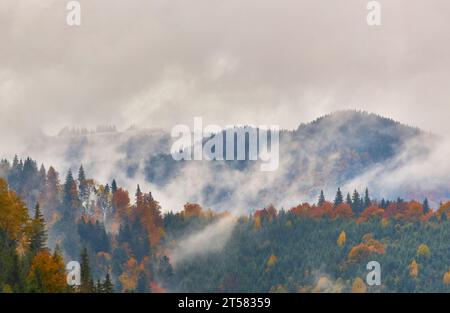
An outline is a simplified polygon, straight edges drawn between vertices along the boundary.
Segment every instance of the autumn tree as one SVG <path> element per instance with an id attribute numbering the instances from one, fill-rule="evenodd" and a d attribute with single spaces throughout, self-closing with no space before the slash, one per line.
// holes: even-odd
<path id="1" fill-rule="evenodd" d="M 332 218 L 349 218 L 353 216 L 353 213 L 351 208 L 348 204 L 344 203 L 342 203 L 334 207 L 334 208 L 332 212 Z"/>
<path id="2" fill-rule="evenodd" d="M 28 277 L 28 291 L 32 292 L 47 293 L 55 293 L 68 291 L 67 290 L 65 270 L 65 266 L 61 256 L 57 254 L 51 255 L 48 250 L 40 250 L 33 259 Z"/>
<path id="3" fill-rule="evenodd" d="M 416 254 L 418 258 L 428 259 L 431 255 L 431 252 L 429 248 L 426 244 L 420 244 L 418 248 Z"/>
<path id="4" fill-rule="evenodd" d="M 0 228 L 6 231 L 9 237 L 14 240 L 18 240 L 23 239 L 26 231 L 27 227 L 29 221 L 28 210 L 22 200 L 17 196 L 15 192 L 9 190 L 8 185 L 4 179 L 0 178 Z"/>
<path id="5" fill-rule="evenodd" d="M 357 277 L 354 281 L 352 285 L 352 293 L 366 293 L 367 291 L 367 286 L 363 280 L 359 277 Z"/>
<path id="6" fill-rule="evenodd" d="M 444 285 L 449 286 L 450 284 L 450 271 L 446 272 L 445 272 L 443 277 L 443 281 Z"/>
<path id="7" fill-rule="evenodd" d="M 346 241 L 346 235 L 345 231 L 341 231 L 341 232 L 338 237 L 337 241 L 337 245 L 340 247 L 343 247 L 345 245 Z"/>
<path id="8" fill-rule="evenodd" d="M 415 261 L 417 260 L 413 260 L 410 265 L 409 267 L 409 271 L 410 275 L 413 279 L 416 279 L 418 277 L 419 273 L 419 264 Z"/>

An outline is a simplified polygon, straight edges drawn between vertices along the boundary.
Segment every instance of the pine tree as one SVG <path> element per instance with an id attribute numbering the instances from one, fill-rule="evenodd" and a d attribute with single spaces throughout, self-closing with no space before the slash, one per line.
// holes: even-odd
<path id="1" fill-rule="evenodd" d="M 364 205 L 364 209 L 369 207 L 371 204 L 371 200 L 369 196 L 369 192 L 367 187 L 365 190 Z"/>
<path id="2" fill-rule="evenodd" d="M 79 190 L 79 194 L 80 198 L 83 202 L 87 202 L 89 197 L 89 189 L 86 178 L 83 166 L 81 165 L 79 169 L 78 176 Z"/>
<path id="3" fill-rule="evenodd" d="M 63 218 L 68 218 L 70 221 L 74 221 L 76 216 L 76 211 L 79 207 L 79 196 L 76 183 L 73 178 L 72 171 L 69 169 L 64 186 L 63 203 Z"/>
<path id="4" fill-rule="evenodd" d="M 335 199 L 334 204 L 335 207 L 343 203 L 343 196 L 341 191 L 340 188 L 338 188 Z"/>
<path id="5" fill-rule="evenodd" d="M 31 222 L 31 227 L 30 250 L 31 254 L 34 255 L 41 250 L 45 249 L 46 245 L 46 241 L 48 237 L 44 218 L 40 210 L 39 203 L 35 206 L 35 212 L 33 220 Z"/>
<path id="6" fill-rule="evenodd" d="M 350 207 L 352 206 L 352 202 L 351 198 L 350 193 L 347 193 L 346 201 L 346 205 L 347 203 Z"/>
<path id="7" fill-rule="evenodd" d="M 110 194 L 110 190 L 111 192 L 109 184 L 106 184 L 104 190 L 105 190 L 105 194 L 108 194 L 106 195 Z"/>
<path id="8" fill-rule="evenodd" d="M 172 284 L 173 280 L 174 274 L 172 266 L 168 257 L 164 255 L 160 260 L 158 270 L 158 275 L 161 280 L 164 287 L 166 288 L 170 288 Z"/>
<path id="9" fill-rule="evenodd" d="M 424 214 L 427 214 L 428 213 L 430 209 L 429 205 L 428 200 L 429 199 L 425 198 L 423 204 L 423 210 Z"/>
<path id="10" fill-rule="evenodd" d="M 88 253 L 86 248 L 85 246 L 82 250 L 80 257 L 81 259 L 81 265 L 80 263 L 81 271 L 81 281 L 80 292 L 85 293 L 89 293 L 93 291 L 94 287 L 89 262 L 89 258 Z"/>
<path id="11" fill-rule="evenodd" d="M 141 191 L 139 184 L 137 186 L 136 195 L 135 193 L 136 201 L 136 205 L 138 208 L 142 206 L 143 200 L 143 193 Z"/>
<path id="12" fill-rule="evenodd" d="M 47 181 L 47 173 L 45 168 L 43 164 L 42 164 L 39 171 L 39 189 L 40 193 L 43 193 L 45 190 L 46 185 Z"/>
<path id="13" fill-rule="evenodd" d="M 103 293 L 103 286 L 100 280 L 101 279 L 98 279 L 95 286 L 95 293 Z"/>
<path id="14" fill-rule="evenodd" d="M 114 195 L 118 188 L 117 184 L 115 179 L 113 179 L 111 186 L 111 191 L 113 195 Z"/>
<path id="15" fill-rule="evenodd" d="M 102 286 L 102 289 L 104 293 L 114 293 L 114 287 L 112 282 L 110 278 L 110 274 L 108 273 L 107 272 L 105 279 L 105 280 Z"/>
<path id="16" fill-rule="evenodd" d="M 352 210 L 357 214 L 361 213 L 362 209 L 362 201 L 359 194 L 357 190 L 355 188 L 352 198 Z"/>
<path id="17" fill-rule="evenodd" d="M 326 201 L 325 199 L 323 190 L 321 190 L 318 202 L 318 206 L 322 206 L 325 202 Z"/>

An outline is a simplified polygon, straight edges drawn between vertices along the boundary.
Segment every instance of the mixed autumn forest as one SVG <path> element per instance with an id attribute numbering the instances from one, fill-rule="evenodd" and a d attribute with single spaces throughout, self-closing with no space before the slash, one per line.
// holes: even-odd
<path id="1" fill-rule="evenodd" d="M 0 238 L 0 287 L 2 292 L 87 292 L 92 293 L 129 292 L 413 292 L 450 291 L 450 219 L 450 201 L 440 203 L 437 208 L 431 209 L 427 199 L 371 199 L 370 188 L 359 192 L 338 189 L 334 199 L 326 199 L 322 192 L 315 203 L 301 203 L 289 209 L 277 208 L 271 205 L 248 214 L 237 215 L 224 211 L 218 213 L 194 203 L 186 203 L 180 212 L 165 212 L 149 190 L 124 190 L 116 180 L 102 184 L 89 177 L 82 166 L 75 172 L 70 171 L 63 176 L 53 167 L 40 166 L 32 158 L 20 159 L 16 157 L 12 160 L 2 160 L 0 166 Z M 197 249 L 183 238 L 209 227 L 215 227 L 223 221 L 228 225 L 227 239 L 221 246 L 206 253 L 193 253 L 181 258 L 175 254 L 178 249 Z M 382 268 L 382 286 L 369 286 L 365 283 L 366 263 L 372 260 L 378 261 Z M 73 260 L 81 262 L 81 286 L 69 287 L 66 282 L 66 264 Z"/>

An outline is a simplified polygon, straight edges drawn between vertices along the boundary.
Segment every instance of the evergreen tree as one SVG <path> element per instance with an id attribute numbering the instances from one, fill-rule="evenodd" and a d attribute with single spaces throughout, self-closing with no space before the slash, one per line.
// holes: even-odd
<path id="1" fill-rule="evenodd" d="M 423 202 L 423 210 L 424 214 L 426 214 L 430 211 L 429 202 L 428 204 L 428 200 L 426 197 Z"/>
<path id="2" fill-rule="evenodd" d="M 39 172 L 39 189 L 40 193 L 46 192 L 45 191 L 45 189 L 47 181 L 47 173 L 45 168 L 43 164 L 42 163 Z"/>
<path id="3" fill-rule="evenodd" d="M 352 202 L 351 198 L 350 193 L 347 193 L 346 201 L 346 205 L 347 203 L 350 207 L 352 206 Z"/>
<path id="4" fill-rule="evenodd" d="M 79 191 L 79 195 L 82 202 L 85 203 L 88 201 L 89 197 L 89 189 L 86 178 L 84 169 L 82 165 L 81 165 L 79 169 L 78 175 Z"/>
<path id="5" fill-rule="evenodd" d="M 323 190 L 321 190 L 318 202 L 318 206 L 322 206 L 325 202 L 326 201 L 325 198 Z"/>
<path id="6" fill-rule="evenodd" d="M 94 287 L 93 280 L 91 274 L 90 266 L 89 261 L 89 257 L 88 252 L 86 247 L 85 246 L 82 250 L 80 257 L 81 257 L 81 265 L 80 263 L 81 271 L 81 281 L 80 292 L 85 293 L 89 293 L 93 291 Z"/>
<path id="7" fill-rule="evenodd" d="M 47 237 L 47 232 L 44 218 L 40 210 L 39 202 L 35 208 L 35 212 L 33 220 L 31 222 L 31 230 L 30 247 L 30 251 L 33 256 L 41 250 L 45 249 Z"/>
<path id="8" fill-rule="evenodd" d="M 137 186 L 136 195 L 135 193 L 136 200 L 136 204 L 138 208 L 142 206 L 143 200 L 143 193 L 141 191 L 139 184 Z"/>
<path id="9" fill-rule="evenodd" d="M 160 260 L 158 268 L 158 276 L 162 282 L 163 287 L 166 288 L 171 288 L 173 281 L 174 276 L 174 272 L 172 266 L 168 257 L 164 255 Z"/>
<path id="10" fill-rule="evenodd" d="M 370 200 L 368 188 L 365 189 L 364 205 L 364 209 L 369 207 L 371 203 L 371 200 Z"/>
<path id="11" fill-rule="evenodd" d="M 334 205 L 335 207 L 343 203 L 343 196 L 341 191 L 340 188 L 338 188 L 334 202 Z"/>
<path id="12" fill-rule="evenodd" d="M 64 186 L 63 203 L 63 218 L 68 218 L 72 222 L 74 221 L 76 216 L 76 212 L 79 207 L 79 196 L 76 183 L 73 178 L 72 171 L 69 169 Z"/>
<path id="13" fill-rule="evenodd" d="M 110 194 L 110 190 L 111 192 L 109 184 L 107 184 L 106 183 L 105 187 L 104 191 L 105 189 L 105 194 L 108 194 L 106 195 Z"/>
<path id="14" fill-rule="evenodd" d="M 112 282 L 110 278 L 110 274 L 108 273 L 107 272 L 105 279 L 105 280 L 102 286 L 102 289 L 104 293 L 114 293 L 114 287 Z"/>
<path id="15" fill-rule="evenodd" d="M 100 280 L 101 279 L 98 279 L 95 286 L 95 293 L 103 293 L 103 286 Z"/>
<path id="16" fill-rule="evenodd" d="M 116 190 L 117 192 L 118 187 L 115 179 L 113 179 L 111 186 L 111 190 L 112 194 L 115 194 Z"/>
<path id="17" fill-rule="evenodd" d="M 362 201 L 359 194 L 357 190 L 355 189 L 353 194 L 352 197 L 352 210 L 357 214 L 361 213 L 362 209 Z"/>

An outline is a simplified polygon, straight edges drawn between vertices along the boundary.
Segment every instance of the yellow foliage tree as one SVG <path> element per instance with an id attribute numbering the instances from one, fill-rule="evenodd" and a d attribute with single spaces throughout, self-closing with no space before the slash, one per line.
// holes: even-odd
<path id="1" fill-rule="evenodd" d="M 432 255 L 431 254 L 429 247 L 425 244 L 420 244 L 417 250 L 417 257 L 423 257 L 428 258 Z"/>
<path id="2" fill-rule="evenodd" d="M 418 263 L 414 260 L 413 260 L 410 265 L 409 268 L 410 272 L 410 276 L 415 279 L 418 277 L 419 271 L 419 267 Z"/>
<path id="3" fill-rule="evenodd" d="M 343 247 L 345 245 L 346 241 L 346 235 L 345 231 L 342 231 L 338 237 L 337 242 L 337 244 L 339 247 Z"/>
<path id="4" fill-rule="evenodd" d="M 13 191 L 9 190 L 8 185 L 4 179 L 0 178 L 0 228 L 4 229 L 13 240 L 21 240 L 26 231 L 29 220 L 28 211 L 25 205 L 17 195 Z"/>
<path id="5" fill-rule="evenodd" d="M 357 277 L 354 281 L 352 287 L 352 293 L 366 293 L 367 291 L 367 287 L 363 280 L 359 277 Z"/>
<path id="6" fill-rule="evenodd" d="M 268 267 L 270 267 L 276 264 L 277 260 L 277 257 L 276 256 L 272 254 L 268 259 L 267 264 Z"/>

